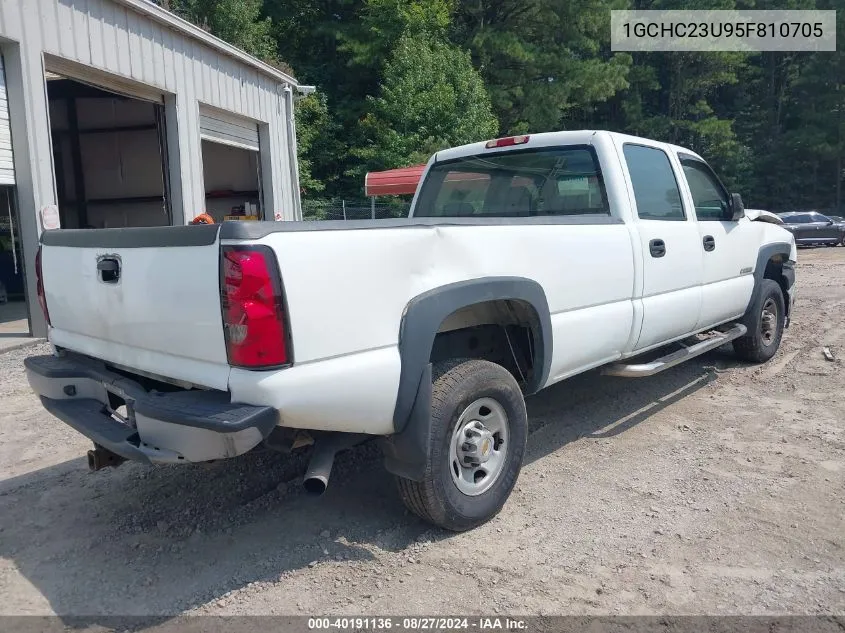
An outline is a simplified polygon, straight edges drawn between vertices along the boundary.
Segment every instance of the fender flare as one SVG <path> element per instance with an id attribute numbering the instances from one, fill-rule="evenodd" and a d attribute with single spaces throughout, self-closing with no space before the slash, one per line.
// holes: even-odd
<path id="1" fill-rule="evenodd" d="M 760 247 L 754 272 L 754 286 L 745 312 L 740 322 L 750 329 L 754 326 L 756 315 L 752 314 L 751 309 L 756 303 L 760 295 L 767 264 L 772 257 L 779 255 L 783 256 L 783 262 L 788 261 L 791 251 L 791 244 L 784 242 L 775 242 Z M 794 271 L 784 269 L 784 277 L 789 289 L 795 282 Z M 785 297 L 786 308 L 787 312 L 786 317 L 789 318 L 789 298 Z"/>
<path id="2" fill-rule="evenodd" d="M 512 300 L 525 302 L 533 308 L 538 320 L 538 327 L 534 329 L 535 364 L 539 369 L 525 390 L 527 394 L 538 392 L 547 382 L 552 359 L 553 339 L 549 307 L 544 290 L 536 281 L 521 277 L 489 277 L 453 283 L 430 290 L 414 298 L 407 304 L 400 327 L 399 348 L 401 363 L 400 379 L 394 414 L 394 434 L 382 440 L 386 466 L 389 471 L 409 479 L 420 480 L 425 470 L 430 429 L 431 369 L 430 357 L 436 334 L 444 320 L 457 310 L 480 303 L 497 300 Z"/>

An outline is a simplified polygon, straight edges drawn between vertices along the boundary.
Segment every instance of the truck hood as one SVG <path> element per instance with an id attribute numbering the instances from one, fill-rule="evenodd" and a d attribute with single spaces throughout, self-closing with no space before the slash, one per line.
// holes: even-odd
<path id="1" fill-rule="evenodd" d="M 784 225 L 784 221 L 780 217 L 773 213 L 764 210 L 746 209 L 745 214 L 748 219 L 752 221 L 757 221 L 766 222 L 778 225 Z"/>

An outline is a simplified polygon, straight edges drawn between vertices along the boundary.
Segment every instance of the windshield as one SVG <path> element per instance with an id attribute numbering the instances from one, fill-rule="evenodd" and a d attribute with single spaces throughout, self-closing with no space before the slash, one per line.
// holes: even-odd
<path id="1" fill-rule="evenodd" d="M 517 217 L 551 215 L 609 214 L 604 185 L 594 150 L 588 146 L 569 146 L 504 152 L 467 157 L 435 164 L 431 168 L 422 186 L 414 213 L 415 217 Z"/>

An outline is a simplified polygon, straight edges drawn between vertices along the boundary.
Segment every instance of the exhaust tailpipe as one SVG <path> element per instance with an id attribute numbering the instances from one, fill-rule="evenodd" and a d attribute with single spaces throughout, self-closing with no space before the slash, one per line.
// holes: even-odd
<path id="1" fill-rule="evenodd" d="M 322 495 L 325 491 L 327 487 L 336 452 L 330 444 L 330 442 L 318 442 L 315 444 L 315 448 L 309 463 L 308 468 L 304 477 L 303 484 L 306 491 L 310 494 L 316 496 Z"/>
<path id="2" fill-rule="evenodd" d="M 126 459 L 100 446 L 95 445 L 95 449 L 89 450 L 87 454 L 89 471 L 95 472 L 108 467 L 116 467 L 123 463 Z"/>
<path id="3" fill-rule="evenodd" d="M 314 496 L 322 495 L 326 491 L 335 457 L 338 453 L 354 446 L 365 440 L 368 436 L 359 434 L 343 433 L 338 432 L 324 435 L 317 438 L 314 445 L 314 449 L 302 482 L 306 492 Z"/>

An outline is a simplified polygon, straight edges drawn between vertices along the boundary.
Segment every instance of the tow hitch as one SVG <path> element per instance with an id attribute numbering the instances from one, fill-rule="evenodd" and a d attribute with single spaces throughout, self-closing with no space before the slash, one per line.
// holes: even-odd
<path id="1" fill-rule="evenodd" d="M 95 444 L 95 448 L 87 452 L 89 471 L 95 472 L 108 467 L 116 467 L 123 463 L 126 459 L 108 450 L 101 446 Z"/>

